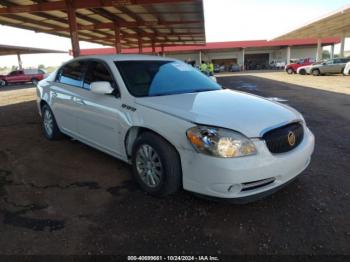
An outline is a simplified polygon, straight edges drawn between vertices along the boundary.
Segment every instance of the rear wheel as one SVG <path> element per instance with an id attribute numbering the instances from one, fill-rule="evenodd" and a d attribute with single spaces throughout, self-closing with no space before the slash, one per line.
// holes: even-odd
<path id="1" fill-rule="evenodd" d="M 144 132 L 136 140 L 133 147 L 132 161 L 133 165 L 133 173 L 134 177 L 142 189 L 149 194 L 157 196 L 165 196 L 174 193 L 180 189 L 182 181 L 181 163 L 177 152 L 174 147 L 161 137 L 150 132 Z"/>
<path id="2" fill-rule="evenodd" d="M 0 87 L 6 86 L 8 84 L 7 81 L 3 80 L 0 80 Z"/>
<path id="3" fill-rule="evenodd" d="M 62 135 L 57 125 L 57 123 L 53 114 L 50 108 L 46 103 L 45 105 L 43 105 L 41 110 L 42 116 L 42 126 L 45 137 L 50 140 L 56 140 L 60 138 L 61 138 Z"/>
<path id="4" fill-rule="evenodd" d="M 315 69 L 312 71 L 312 75 L 315 76 L 320 76 L 321 74 L 319 69 Z"/>
<path id="5" fill-rule="evenodd" d="M 293 74 L 293 72 L 294 72 L 292 68 L 288 68 L 287 71 L 288 74 Z"/>
<path id="6" fill-rule="evenodd" d="M 299 71 L 300 75 L 306 75 L 306 70 L 304 69 L 302 69 Z"/>
<path id="7" fill-rule="evenodd" d="M 32 81 L 33 85 L 37 85 L 39 81 L 37 80 L 39 79 L 34 78 L 32 80 L 31 78 L 31 83 Z"/>

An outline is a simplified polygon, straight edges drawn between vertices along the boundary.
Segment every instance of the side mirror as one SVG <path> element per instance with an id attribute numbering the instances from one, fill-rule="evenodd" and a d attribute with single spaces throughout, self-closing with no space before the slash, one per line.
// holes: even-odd
<path id="1" fill-rule="evenodd" d="M 114 90 L 111 85 L 110 82 L 104 81 L 95 81 L 97 82 L 93 82 L 90 84 L 90 88 L 91 92 L 98 94 L 111 94 Z"/>

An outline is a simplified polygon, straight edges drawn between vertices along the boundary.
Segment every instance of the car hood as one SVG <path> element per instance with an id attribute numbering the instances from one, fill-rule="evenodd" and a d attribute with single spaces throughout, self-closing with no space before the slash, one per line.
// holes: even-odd
<path id="1" fill-rule="evenodd" d="M 221 127 L 235 130 L 249 137 L 260 137 L 264 131 L 284 124 L 302 119 L 302 116 L 295 110 L 285 105 L 267 100 L 263 98 L 245 93 L 229 90 L 213 91 L 152 97 L 136 98 L 136 104 L 137 104 L 175 116 L 194 123 Z"/>

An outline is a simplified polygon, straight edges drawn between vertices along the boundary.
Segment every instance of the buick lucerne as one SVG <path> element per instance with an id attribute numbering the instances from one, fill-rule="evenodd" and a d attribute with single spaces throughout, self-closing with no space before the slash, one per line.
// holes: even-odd
<path id="1" fill-rule="evenodd" d="M 37 102 L 42 121 L 44 135 L 50 140 L 58 139 L 62 133 L 131 164 L 134 177 L 142 189 L 150 194 L 160 196 L 171 194 L 182 188 L 206 196 L 244 202 L 251 201 L 274 192 L 298 176 L 309 164 L 314 148 L 314 136 L 308 128 L 302 115 L 287 105 L 246 93 L 224 89 L 217 83 L 191 66 L 174 59 L 162 57 L 134 55 L 84 56 L 69 61 L 37 85 Z"/>

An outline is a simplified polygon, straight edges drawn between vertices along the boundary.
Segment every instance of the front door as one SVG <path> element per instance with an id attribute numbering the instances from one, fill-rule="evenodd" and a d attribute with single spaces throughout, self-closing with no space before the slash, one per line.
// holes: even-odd
<path id="1" fill-rule="evenodd" d="M 80 138 L 95 146 L 99 147 L 115 155 L 121 155 L 122 146 L 123 144 L 121 140 L 120 133 L 123 118 L 119 109 L 121 108 L 121 101 L 116 83 L 109 69 L 108 65 L 102 62 L 93 60 L 89 63 L 89 67 L 84 80 L 83 88 L 78 91 L 76 104 L 77 102 L 80 107 L 79 113 L 77 119 L 78 127 L 78 131 Z M 111 94 L 97 94 L 90 91 L 90 84 L 96 81 L 108 81 L 115 89 L 115 93 Z"/>

